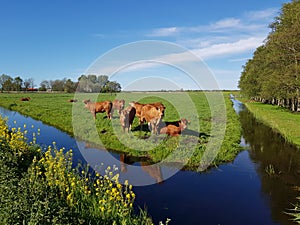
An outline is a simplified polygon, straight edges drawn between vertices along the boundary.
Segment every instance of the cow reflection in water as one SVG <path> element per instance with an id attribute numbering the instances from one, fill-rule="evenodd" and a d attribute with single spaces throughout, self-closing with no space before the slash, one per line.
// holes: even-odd
<path id="1" fill-rule="evenodd" d="M 163 181 L 163 179 L 161 169 L 159 165 L 153 164 L 153 165 L 147 162 L 140 162 L 141 168 L 153 178 L 155 179 L 157 183 L 162 183 Z M 126 157 L 125 154 L 120 154 L 120 162 L 121 172 L 126 173 L 127 171 L 127 166 L 128 164 L 132 164 L 135 162 L 130 160 L 130 157 Z"/>

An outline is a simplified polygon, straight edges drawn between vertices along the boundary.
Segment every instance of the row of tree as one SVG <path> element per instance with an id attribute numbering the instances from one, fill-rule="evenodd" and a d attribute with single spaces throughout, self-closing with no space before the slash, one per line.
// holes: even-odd
<path id="1" fill-rule="evenodd" d="M 77 90 L 81 92 L 95 92 L 99 93 L 99 92 L 103 93 L 108 92 L 120 92 L 121 90 L 121 86 L 118 82 L 114 81 L 109 81 L 108 76 L 104 75 L 97 76 L 95 75 L 81 75 L 78 79 L 78 85 Z"/>
<path id="2" fill-rule="evenodd" d="M 77 82 L 75 82 L 70 79 L 65 78 L 61 80 L 57 79 L 58 80 L 43 80 L 38 88 L 35 88 L 34 79 L 30 78 L 24 80 L 19 76 L 13 78 L 10 76 L 3 73 L 0 77 L 0 84 L 1 92 L 18 91 L 38 90 L 41 91 L 57 91 L 61 92 L 74 93 L 75 91 L 84 92 L 121 92 L 121 85 L 115 81 L 109 81 L 108 76 L 104 75 L 98 75 L 100 76 L 92 75 L 82 75 L 79 77 Z"/>
<path id="3" fill-rule="evenodd" d="M 18 76 L 14 78 L 10 77 L 9 75 L 3 74 L 0 77 L 0 87 L 2 92 L 5 91 L 21 91 L 25 89 L 33 88 L 34 84 L 33 79 L 31 78 L 23 80 L 22 78 Z"/>
<path id="4" fill-rule="evenodd" d="M 244 67 L 239 82 L 239 87 L 242 94 L 252 99 L 266 103 L 275 104 L 288 108 L 293 111 L 300 111 L 300 0 L 293 0 L 292 2 L 284 4 L 279 15 L 270 26 L 272 30 L 265 41 L 264 45 L 258 47 L 254 53 L 253 58 L 248 61 Z"/>

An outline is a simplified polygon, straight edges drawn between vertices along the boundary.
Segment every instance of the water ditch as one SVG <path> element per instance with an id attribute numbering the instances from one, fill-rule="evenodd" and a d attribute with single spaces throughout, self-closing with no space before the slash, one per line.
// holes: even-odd
<path id="1" fill-rule="evenodd" d="M 138 184 L 140 180 L 151 185 L 136 185 L 134 189 L 136 196 L 136 204 L 142 207 L 146 205 L 149 213 L 156 224 L 171 217 L 171 224 L 203 224 L 208 225 L 224 224 L 237 225 L 244 224 L 292 225 L 291 217 L 285 213 L 288 208 L 292 208 L 299 193 L 294 187 L 300 186 L 300 155 L 297 149 L 285 141 L 281 136 L 262 124 L 257 122 L 244 106 L 239 101 L 232 99 L 236 111 L 240 116 L 243 132 L 241 143 L 245 150 L 240 153 L 233 162 L 221 165 L 217 168 L 213 168 L 206 172 L 202 173 L 187 171 L 178 171 L 172 167 L 164 167 L 150 166 L 145 162 L 120 154 L 98 149 L 84 142 L 78 142 L 67 134 L 55 128 L 15 112 L 0 108 L 0 114 L 8 118 L 8 126 L 13 127 L 24 127 L 24 123 L 28 132 L 28 138 L 31 139 L 33 133 L 41 133 L 37 137 L 37 143 L 45 147 L 54 143 L 59 148 L 74 149 L 74 160 L 84 163 L 88 162 L 93 168 L 104 168 L 117 162 L 120 169 L 120 176 L 123 180 L 127 179 L 134 184 Z"/>

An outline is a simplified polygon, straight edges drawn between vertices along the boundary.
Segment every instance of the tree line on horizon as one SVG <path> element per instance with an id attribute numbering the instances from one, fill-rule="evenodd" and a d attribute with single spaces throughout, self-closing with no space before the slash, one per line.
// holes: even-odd
<path id="1" fill-rule="evenodd" d="M 121 92 L 121 86 L 118 82 L 114 81 L 110 81 L 108 75 L 81 75 L 76 82 L 66 78 L 53 80 L 43 80 L 40 84 L 38 88 L 35 88 L 36 86 L 33 78 L 28 78 L 24 80 L 19 76 L 13 78 L 5 73 L 0 76 L 0 88 L 1 92 L 6 92 L 15 91 L 19 92 L 24 91 L 52 91 L 59 92 L 74 93 L 75 91 L 80 92 L 95 92 L 99 93 L 114 92 Z"/>
<path id="2" fill-rule="evenodd" d="M 274 104 L 285 107 L 293 111 L 300 111 L 300 27 L 300 0 L 294 0 L 289 3 L 283 4 L 280 14 L 275 18 L 274 22 L 269 25 L 271 31 L 267 37 L 263 45 L 257 48 L 252 57 L 243 67 L 239 83 L 241 94 L 256 101 L 260 101 L 265 103 Z"/>

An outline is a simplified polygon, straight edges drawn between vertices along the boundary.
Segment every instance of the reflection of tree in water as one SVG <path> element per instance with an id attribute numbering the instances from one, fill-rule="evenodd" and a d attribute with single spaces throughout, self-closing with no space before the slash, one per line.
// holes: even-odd
<path id="1" fill-rule="evenodd" d="M 294 224 L 291 220 L 290 216 L 284 213 L 293 207 L 292 203 L 296 203 L 296 199 L 300 194 L 300 193 L 292 189 L 296 186 L 300 186 L 300 181 L 299 177 L 300 173 L 300 157 L 299 150 L 284 140 L 281 135 L 272 131 L 272 129 L 256 121 L 252 114 L 245 110 L 244 110 L 239 113 L 245 140 L 250 146 L 249 153 L 252 160 L 258 164 L 257 170 L 261 179 L 262 186 L 262 190 L 269 198 L 271 206 L 271 210 L 273 219 L 283 224 Z M 274 169 L 275 174 L 268 174 L 266 170 L 268 167 Z"/>

